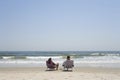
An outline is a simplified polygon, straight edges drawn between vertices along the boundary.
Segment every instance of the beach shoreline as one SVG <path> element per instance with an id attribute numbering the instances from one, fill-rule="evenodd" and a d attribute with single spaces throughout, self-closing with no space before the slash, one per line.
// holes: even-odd
<path id="1" fill-rule="evenodd" d="M 120 68 L 111 68 L 97 67 L 74 67 L 73 70 L 73 72 L 82 72 L 91 71 L 95 72 L 93 71 L 98 72 L 103 72 L 101 71 L 108 72 L 112 72 L 110 71 L 115 72 L 119 72 L 120 74 Z M 32 71 L 30 70 L 34 71 L 38 71 L 43 72 L 47 70 L 47 67 L 0 67 L 0 71 Z M 63 67 L 59 67 L 59 69 L 54 71 L 62 72 L 63 71 Z"/>
<path id="2" fill-rule="evenodd" d="M 97 68 L 81 67 L 77 68 L 75 67 L 71 73 L 71 71 L 67 72 L 62 70 L 62 68 L 59 68 L 59 70 L 51 71 L 46 71 L 47 68 L 45 67 L 31 67 L 33 68 L 29 67 L 30 68 L 24 67 L 11 67 L 9 68 L 0 68 L 0 80 L 81 80 L 79 79 L 84 80 L 89 80 L 87 79 L 92 80 L 120 80 L 120 68 Z"/>

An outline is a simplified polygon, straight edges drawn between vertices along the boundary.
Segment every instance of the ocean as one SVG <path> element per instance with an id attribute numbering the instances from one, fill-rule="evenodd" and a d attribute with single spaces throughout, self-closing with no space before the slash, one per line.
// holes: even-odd
<path id="1" fill-rule="evenodd" d="M 66 56 L 71 56 L 71 59 L 75 61 L 74 62 L 75 67 L 101 67 L 105 68 L 103 67 L 112 68 L 120 68 L 120 51 L 0 51 L 0 67 L 46 67 L 46 60 L 51 57 L 55 63 L 59 63 L 60 65 L 60 67 L 62 67 L 62 63 L 66 60 Z"/>

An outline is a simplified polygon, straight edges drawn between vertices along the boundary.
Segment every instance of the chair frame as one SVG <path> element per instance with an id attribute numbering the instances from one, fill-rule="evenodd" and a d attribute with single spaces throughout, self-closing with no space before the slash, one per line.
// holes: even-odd
<path id="1" fill-rule="evenodd" d="M 47 60 L 46 62 L 47 70 L 53 71 L 54 69 L 55 71 L 55 67 L 52 65 L 47 63 Z"/>
<path id="2" fill-rule="evenodd" d="M 66 71 L 70 71 L 69 70 L 73 71 L 74 63 L 73 65 L 74 61 L 72 60 L 68 60 L 64 62 L 63 65 L 64 69 L 62 70 Z"/>

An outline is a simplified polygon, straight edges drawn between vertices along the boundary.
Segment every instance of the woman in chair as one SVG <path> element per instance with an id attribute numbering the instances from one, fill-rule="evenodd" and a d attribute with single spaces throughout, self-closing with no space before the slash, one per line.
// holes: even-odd
<path id="1" fill-rule="evenodd" d="M 57 68 L 55 69 L 58 70 L 58 68 L 59 64 L 57 63 L 56 65 L 52 60 L 52 58 L 49 58 L 46 62 L 47 67 L 51 69 Z"/>

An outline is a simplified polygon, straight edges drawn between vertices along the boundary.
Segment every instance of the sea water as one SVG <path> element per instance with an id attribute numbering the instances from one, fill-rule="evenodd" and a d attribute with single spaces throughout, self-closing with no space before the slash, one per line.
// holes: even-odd
<path id="1" fill-rule="evenodd" d="M 48 58 L 52 58 L 52 59 L 55 63 L 59 63 L 60 65 L 61 67 L 62 65 L 62 63 L 66 60 L 66 56 L 71 56 L 71 59 L 75 61 L 74 62 L 75 67 L 99 67 L 116 68 L 120 68 L 120 51 L 0 51 L 0 67 L 46 67 L 46 60 L 48 60 Z"/>

